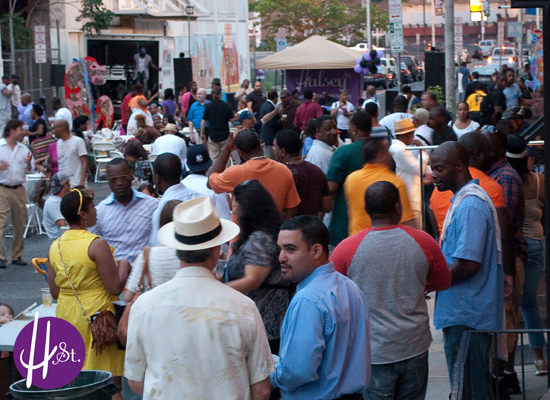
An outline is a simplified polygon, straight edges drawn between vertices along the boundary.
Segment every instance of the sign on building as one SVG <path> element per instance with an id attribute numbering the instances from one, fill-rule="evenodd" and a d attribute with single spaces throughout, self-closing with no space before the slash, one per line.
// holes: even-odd
<path id="1" fill-rule="evenodd" d="M 35 63 L 47 63 L 46 35 L 46 30 L 44 25 L 36 25 L 34 28 L 35 55 Z"/>
<path id="2" fill-rule="evenodd" d="M 229 49 L 233 47 L 232 32 L 232 24 L 230 23 L 225 23 L 224 28 L 224 48 Z"/>
<path id="3" fill-rule="evenodd" d="M 508 38 L 521 38 L 523 35 L 523 26 L 522 22 L 508 22 L 507 33 Z"/>
<path id="4" fill-rule="evenodd" d="M 276 51 L 278 52 L 286 49 L 287 45 L 287 38 L 277 38 L 276 41 Z"/>

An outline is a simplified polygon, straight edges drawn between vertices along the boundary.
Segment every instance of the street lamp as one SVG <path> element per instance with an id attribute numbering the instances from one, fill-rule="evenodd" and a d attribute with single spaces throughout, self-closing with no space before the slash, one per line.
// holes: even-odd
<path id="1" fill-rule="evenodd" d="M 190 24 L 190 19 L 191 17 L 194 13 L 194 7 L 192 6 L 186 6 L 185 11 L 188 17 L 188 46 L 189 58 L 191 58 L 191 33 L 190 29 L 191 25 Z"/>

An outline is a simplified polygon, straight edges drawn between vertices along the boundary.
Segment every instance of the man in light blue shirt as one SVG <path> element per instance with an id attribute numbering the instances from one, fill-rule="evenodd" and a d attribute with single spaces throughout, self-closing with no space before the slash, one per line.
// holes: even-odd
<path id="1" fill-rule="evenodd" d="M 478 186 L 478 180 L 473 180 L 468 169 L 468 153 L 463 146 L 455 142 L 445 142 L 432 153 L 430 160 L 435 184 L 440 191 L 451 190 L 454 194 L 442 231 L 442 251 L 451 270 L 452 282 L 450 289 L 437 293 L 434 315 L 434 324 L 437 329 L 443 329 L 445 352 L 450 379 L 453 383 L 453 373 L 463 333 L 467 331 L 484 330 L 492 331 L 501 330 L 503 326 L 504 304 L 504 278 L 502 265 L 498 261 L 498 247 L 494 205 L 484 190 Z M 471 335 L 465 367 L 463 388 L 465 392 L 471 394 L 468 398 L 479 400 L 492 398 L 492 388 L 489 364 L 489 351 L 492 339 L 490 334 L 475 333 Z"/>
<path id="2" fill-rule="evenodd" d="M 155 246 L 161 243 L 157 240 L 157 234 L 160 227 L 160 216 L 165 205 L 169 200 L 175 200 L 186 201 L 202 195 L 186 187 L 181 181 L 182 170 L 180 158 L 172 153 L 163 153 L 156 158 L 153 167 L 153 182 L 159 193 L 162 197 L 157 207 L 152 216 L 152 227 L 149 239 L 149 246 Z"/>
<path id="3" fill-rule="evenodd" d="M 370 380 L 370 327 L 368 307 L 361 291 L 351 280 L 335 271 L 333 264 L 328 259 L 329 232 L 325 225 L 316 217 L 304 215 L 293 218 L 282 225 L 278 239 L 282 272 L 285 280 L 298 283 L 297 291 L 288 308 L 281 331 L 280 362 L 270 376 L 271 386 L 280 389 L 282 399 L 306 399 L 327 400 L 338 399 L 361 400 Z"/>
<path id="4" fill-rule="evenodd" d="M 192 136 L 193 132 L 193 127 L 198 131 L 200 131 L 202 119 L 203 117 L 206 104 L 210 102 L 206 98 L 207 95 L 205 89 L 201 88 L 197 90 L 197 100 L 191 106 L 188 113 L 187 118 L 191 134 Z"/>
<path id="5" fill-rule="evenodd" d="M 120 158 L 116 158 L 110 162 L 107 168 L 107 178 L 112 193 L 96 207 L 97 211 L 97 224 L 90 228 L 89 231 L 102 237 L 114 248 L 114 256 L 116 260 L 126 259 L 132 264 L 147 245 L 152 226 L 152 216 L 158 205 L 158 200 L 152 197 L 139 192 L 132 188 L 133 175 L 127 160 Z"/>

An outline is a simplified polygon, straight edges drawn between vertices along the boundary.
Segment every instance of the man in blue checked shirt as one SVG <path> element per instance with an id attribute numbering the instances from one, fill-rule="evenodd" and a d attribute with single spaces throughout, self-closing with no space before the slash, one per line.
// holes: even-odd
<path id="1" fill-rule="evenodd" d="M 270 376 L 271 386 L 280 389 L 282 399 L 361 400 L 370 380 L 370 328 L 368 307 L 361 291 L 351 280 L 337 272 L 328 258 L 329 232 L 325 225 L 316 217 L 305 215 L 290 219 L 282 225 L 278 239 L 280 251 L 279 259 L 284 279 L 298 283 L 297 291 L 288 308 L 281 331 L 280 362 Z"/>
<path id="2" fill-rule="evenodd" d="M 152 216 L 158 205 L 158 200 L 152 197 L 139 192 L 132 188 L 133 174 L 127 161 L 122 158 L 116 158 L 109 163 L 107 169 L 107 178 L 112 193 L 96 207 L 97 211 L 97 224 L 89 229 L 89 231 L 100 236 L 108 242 L 110 246 L 114 246 L 114 256 L 116 260 L 126 259 L 133 263 L 139 254 L 148 243 L 152 227 Z"/>

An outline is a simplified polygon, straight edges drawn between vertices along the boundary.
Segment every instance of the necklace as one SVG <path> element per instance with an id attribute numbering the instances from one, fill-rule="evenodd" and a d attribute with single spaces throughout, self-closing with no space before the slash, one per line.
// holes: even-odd
<path id="1" fill-rule="evenodd" d="M 266 159 L 266 157 L 264 156 L 255 156 L 257 157 L 252 157 L 248 160 L 253 160 Z"/>

